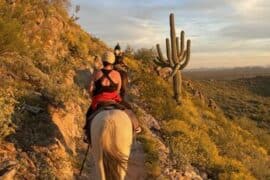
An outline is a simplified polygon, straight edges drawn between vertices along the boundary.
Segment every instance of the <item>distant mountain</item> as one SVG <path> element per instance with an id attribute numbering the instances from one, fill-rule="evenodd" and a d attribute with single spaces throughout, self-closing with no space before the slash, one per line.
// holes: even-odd
<path id="1" fill-rule="evenodd" d="M 213 68 L 215 69 L 207 68 L 192 69 L 185 71 L 184 70 L 185 77 L 189 79 L 219 79 L 221 80 L 230 79 L 247 78 L 259 76 L 269 76 L 270 74 L 270 67 L 237 67 L 235 68 Z"/>

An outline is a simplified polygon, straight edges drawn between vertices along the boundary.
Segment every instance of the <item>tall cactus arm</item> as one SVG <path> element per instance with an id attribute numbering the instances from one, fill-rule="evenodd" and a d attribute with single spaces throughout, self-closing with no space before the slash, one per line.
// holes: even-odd
<path id="1" fill-rule="evenodd" d="M 181 52 L 179 51 L 181 51 L 180 46 L 180 41 L 179 37 L 176 37 L 176 44 L 177 54 L 178 58 Z"/>
<path id="2" fill-rule="evenodd" d="M 164 62 L 165 61 L 161 50 L 160 47 L 160 45 L 158 44 L 156 45 L 159 59 Z"/>
<path id="3" fill-rule="evenodd" d="M 158 54 L 158 56 L 155 60 L 154 58 L 154 63 L 158 65 L 159 66 L 163 67 L 167 67 L 171 65 L 164 59 L 164 58 L 159 44 L 156 45 L 156 46 Z"/>
<path id="4" fill-rule="evenodd" d="M 181 38 L 180 41 L 181 43 L 178 55 L 179 58 L 183 56 L 185 47 L 185 43 L 184 45 L 185 41 L 185 32 L 183 31 L 181 31 L 180 38 Z"/>
<path id="5" fill-rule="evenodd" d="M 158 54 L 159 60 L 162 62 L 166 62 L 164 58 L 159 44 L 156 45 L 156 46 Z"/>
<path id="6" fill-rule="evenodd" d="M 171 39 L 172 57 L 173 61 L 175 64 L 179 63 L 178 61 L 176 47 L 176 38 L 175 27 L 174 18 L 174 14 L 170 14 L 170 33 Z"/>
<path id="7" fill-rule="evenodd" d="M 170 67 L 170 65 L 162 62 L 159 60 L 159 58 L 155 59 L 153 61 L 157 66 L 166 67 Z"/>
<path id="8" fill-rule="evenodd" d="M 185 50 L 179 58 L 179 61 L 181 64 L 186 57 L 187 50 L 186 52 Z"/>
<path id="9" fill-rule="evenodd" d="M 186 54 L 185 58 L 186 56 L 184 63 L 182 64 L 181 65 L 179 69 L 181 70 L 185 68 L 188 64 L 190 59 L 190 55 L 191 41 L 189 40 L 187 40 L 187 45 Z"/>
<path id="10" fill-rule="evenodd" d="M 168 60 L 171 67 L 175 66 L 174 65 L 174 63 L 172 59 L 170 46 L 170 42 L 169 38 L 166 38 L 166 51 Z"/>

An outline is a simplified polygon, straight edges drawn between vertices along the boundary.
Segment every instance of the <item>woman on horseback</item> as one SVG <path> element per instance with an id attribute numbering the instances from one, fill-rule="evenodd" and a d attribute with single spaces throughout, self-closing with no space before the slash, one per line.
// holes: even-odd
<path id="1" fill-rule="evenodd" d="M 88 138 L 83 140 L 87 142 L 91 141 L 90 140 L 90 136 L 89 138 L 91 119 L 89 119 L 89 118 L 97 108 L 99 104 L 106 102 L 117 102 L 115 103 L 121 102 L 121 98 L 119 94 L 121 87 L 121 77 L 118 71 L 113 70 L 113 65 L 115 61 L 115 57 L 113 53 L 108 51 L 103 54 L 102 58 L 103 68 L 95 72 L 94 71 L 93 77 L 90 83 L 89 87 L 89 91 L 92 97 L 92 102 L 90 107 L 87 112 L 86 117 L 86 122 L 84 128 L 86 134 Z"/>
<path id="2" fill-rule="evenodd" d="M 120 95 L 119 95 L 122 83 L 120 73 L 112 68 L 115 61 L 115 57 L 113 53 L 108 51 L 102 56 L 103 68 L 100 70 L 94 73 L 93 79 L 90 84 L 89 90 L 92 95 L 92 100 L 91 109 L 94 110 L 96 109 L 99 103 L 108 101 L 121 102 L 122 99 L 121 99 Z"/>
<path id="3" fill-rule="evenodd" d="M 89 143 L 90 137 L 89 138 L 90 131 L 90 126 L 92 118 L 89 118 L 95 111 L 99 106 L 100 105 L 106 103 L 106 102 L 121 103 L 123 102 L 121 97 L 120 94 L 122 83 L 121 76 L 119 72 L 115 70 L 114 69 L 113 65 L 115 62 L 115 57 L 114 53 L 108 51 L 102 56 L 103 68 L 94 73 L 92 81 L 90 83 L 89 90 L 92 95 L 92 102 L 90 107 L 87 112 L 86 117 L 86 123 L 84 129 L 85 129 L 88 141 Z M 138 133 L 142 130 L 139 126 L 138 121 L 132 111 L 128 109 L 124 110 L 129 116 L 132 122 L 135 132 Z"/>
<path id="4" fill-rule="evenodd" d="M 115 59 L 114 68 L 114 69 L 120 73 L 121 78 L 122 82 L 121 86 L 120 95 L 123 100 L 125 100 L 126 91 L 128 87 L 128 81 L 127 66 L 124 62 L 124 55 L 121 50 L 119 43 L 115 46 L 114 51 Z"/>

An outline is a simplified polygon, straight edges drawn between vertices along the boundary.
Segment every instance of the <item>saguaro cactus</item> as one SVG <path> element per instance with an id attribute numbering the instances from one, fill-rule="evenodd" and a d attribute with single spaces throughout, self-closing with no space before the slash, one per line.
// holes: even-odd
<path id="1" fill-rule="evenodd" d="M 174 18 L 174 14 L 170 14 L 170 39 L 166 37 L 166 44 L 167 60 L 165 59 L 164 58 L 159 44 L 156 45 L 158 54 L 158 55 L 157 59 L 153 61 L 158 65 L 162 67 L 170 67 L 173 69 L 172 73 L 169 77 L 173 77 L 174 95 L 174 97 L 178 104 L 181 104 L 181 95 L 182 81 L 181 70 L 183 70 L 187 65 L 190 59 L 190 55 L 191 41 L 187 39 L 186 51 L 185 48 L 185 35 L 184 31 L 181 31 L 180 38 L 176 37 L 175 26 Z"/>

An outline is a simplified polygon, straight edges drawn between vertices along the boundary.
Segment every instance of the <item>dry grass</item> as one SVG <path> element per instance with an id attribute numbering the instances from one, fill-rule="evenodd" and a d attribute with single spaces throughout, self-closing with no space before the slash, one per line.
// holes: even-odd
<path id="1" fill-rule="evenodd" d="M 215 179 L 264 179 L 269 177 L 268 156 L 268 150 L 270 146 L 266 143 L 269 139 L 269 135 L 266 130 L 260 128 L 253 123 L 250 119 L 246 119 L 243 114 L 239 114 L 243 117 L 239 122 L 235 122 L 228 119 L 224 114 L 222 110 L 213 111 L 195 97 L 194 98 L 189 92 L 185 92 L 183 106 L 177 106 L 172 98 L 171 88 L 169 83 L 154 75 L 153 68 L 149 66 L 149 63 L 144 63 L 134 60 L 132 62 L 128 61 L 132 70 L 132 76 L 133 82 L 132 86 L 136 86 L 141 91 L 140 96 L 134 96 L 133 101 L 137 102 L 152 115 L 157 118 L 162 126 L 162 132 L 167 140 L 167 145 L 171 147 L 173 158 L 178 160 L 178 168 L 184 167 L 188 163 L 200 169 L 207 169 L 209 176 Z M 226 99 L 228 91 L 232 92 L 235 90 L 226 85 L 227 91 L 221 95 L 216 95 L 216 98 Z M 218 86 L 216 89 L 213 84 L 204 85 L 206 93 L 211 88 L 211 92 L 218 91 Z M 157 153 L 154 146 L 146 146 L 147 152 Z M 257 100 L 258 95 L 251 93 L 249 95 Z M 154 155 L 148 157 L 157 163 Z M 265 113 L 262 118 L 267 118 Z M 255 106 L 249 103 L 250 107 Z M 239 102 L 235 99 L 235 103 Z M 233 107 L 229 110 L 233 111 Z"/>

